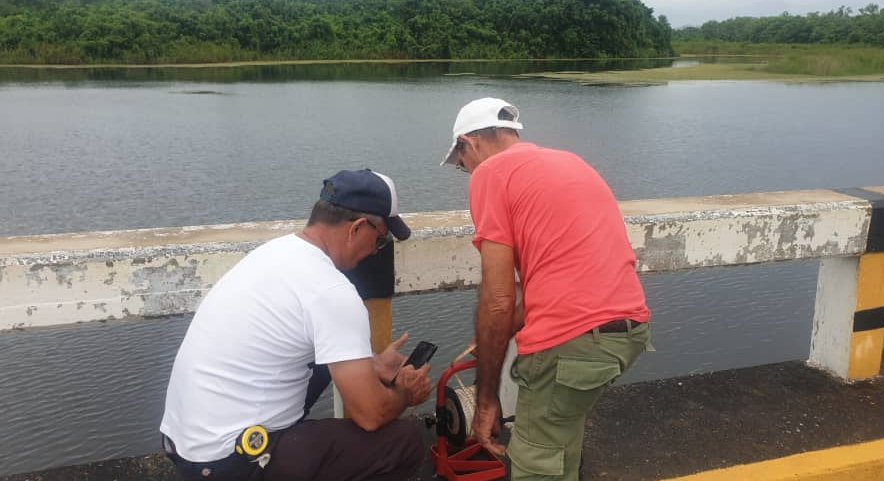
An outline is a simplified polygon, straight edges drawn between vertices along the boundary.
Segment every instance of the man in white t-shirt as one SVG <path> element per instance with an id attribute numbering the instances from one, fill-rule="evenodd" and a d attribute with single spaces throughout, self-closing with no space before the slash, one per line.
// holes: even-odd
<path id="1" fill-rule="evenodd" d="M 248 480 L 262 477 L 266 480 L 404 480 L 416 470 L 424 455 L 420 434 L 413 424 L 397 419 L 405 408 L 426 401 L 431 391 L 427 364 L 418 370 L 402 364 L 405 358 L 398 351 L 408 336 L 401 337 L 378 356 L 371 352 L 368 313 L 353 284 L 341 273 L 354 267 L 363 259 L 386 247 L 395 238 L 406 240 L 411 232 L 398 215 L 396 189 L 390 177 L 367 170 L 342 171 L 326 180 L 304 231 L 271 240 L 250 253 L 219 280 L 200 304 L 175 359 L 166 397 L 165 411 L 161 426 L 164 448 L 184 480 Z M 305 414 L 329 380 L 321 380 L 323 372 L 331 374 L 350 419 L 303 420 Z M 243 436 L 254 443 L 235 452 Z"/>

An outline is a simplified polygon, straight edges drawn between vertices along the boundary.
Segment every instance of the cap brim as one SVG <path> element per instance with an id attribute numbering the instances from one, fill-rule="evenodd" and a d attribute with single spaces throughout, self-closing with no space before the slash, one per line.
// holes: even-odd
<path id="1" fill-rule="evenodd" d="M 451 145 L 447 154 L 443 160 L 439 165 L 443 166 L 447 164 L 456 165 L 457 161 L 455 157 L 454 152 L 457 143 L 457 139 L 455 138 Z"/>
<path id="2" fill-rule="evenodd" d="M 410 229 L 399 216 L 385 217 L 385 223 L 389 230 L 395 238 L 401 241 L 409 238 L 411 234 L 411 230 Z"/>

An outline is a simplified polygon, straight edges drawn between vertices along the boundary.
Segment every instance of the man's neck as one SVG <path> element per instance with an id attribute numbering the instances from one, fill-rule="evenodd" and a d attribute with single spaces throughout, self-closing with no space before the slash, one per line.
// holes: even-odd
<path id="1" fill-rule="evenodd" d="M 328 243 L 325 240 L 319 228 L 312 226 L 306 226 L 301 232 L 296 234 L 299 237 L 318 248 L 327 255 L 331 255 Z"/>
<path id="2" fill-rule="evenodd" d="M 512 146 L 520 142 L 520 138 L 514 135 L 498 135 L 493 142 L 489 142 L 486 149 L 482 154 L 483 161 L 490 157 L 506 150 Z"/>

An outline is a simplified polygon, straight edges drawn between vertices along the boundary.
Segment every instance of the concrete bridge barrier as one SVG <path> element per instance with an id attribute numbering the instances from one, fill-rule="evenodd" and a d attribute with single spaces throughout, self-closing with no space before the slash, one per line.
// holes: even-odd
<path id="1" fill-rule="evenodd" d="M 640 272 L 670 271 L 807 259 L 821 259 L 809 362 L 844 379 L 865 379 L 879 374 L 884 336 L 884 186 L 841 191 L 816 190 L 628 201 L 620 203 Z M 135 317 L 149 317 L 191 312 L 214 283 L 247 252 L 268 239 L 301 229 L 303 220 L 0 238 L 0 330 Z M 394 288 L 396 295 L 469 288 L 480 281 L 478 256 L 470 241 L 474 229 L 467 211 L 417 213 L 406 216 L 414 232 L 413 239 L 395 245 Z M 373 319 L 381 319 L 389 332 L 389 309 L 382 303 L 370 303 Z"/>

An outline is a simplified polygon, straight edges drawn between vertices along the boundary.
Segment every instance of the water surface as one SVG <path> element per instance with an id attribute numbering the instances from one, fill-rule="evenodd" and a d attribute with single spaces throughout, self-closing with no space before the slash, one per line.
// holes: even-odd
<path id="1" fill-rule="evenodd" d="M 514 102 L 523 112 L 524 140 L 575 151 L 600 171 L 621 200 L 884 184 L 884 145 L 880 141 L 884 119 L 884 84 L 791 85 L 763 82 L 686 82 L 646 88 L 585 87 L 565 82 L 511 79 L 505 75 L 549 66 L 425 65 L 369 66 L 296 66 L 179 70 L 0 70 L 0 236 L 303 218 L 318 195 L 321 179 L 343 168 L 371 167 L 394 177 L 400 189 L 401 211 L 466 209 L 466 175 L 437 166 L 449 145 L 451 124 L 461 105 L 480 96 L 498 96 Z M 0 474 L 155 452 L 165 386 L 175 353 L 191 315 L 157 319 L 118 321 L 0 334 L 0 432 L 16 434 L 17 442 L 0 445 Z M 817 263 L 802 262 L 642 276 L 653 313 L 656 353 L 644 355 L 624 383 L 808 357 Z M 470 338 L 475 291 L 397 297 L 394 303 L 395 331 L 440 343 L 436 371 Z M 578 70 L 584 65 L 556 65 L 561 70 Z M 482 75 L 445 75 L 475 71 Z"/>

